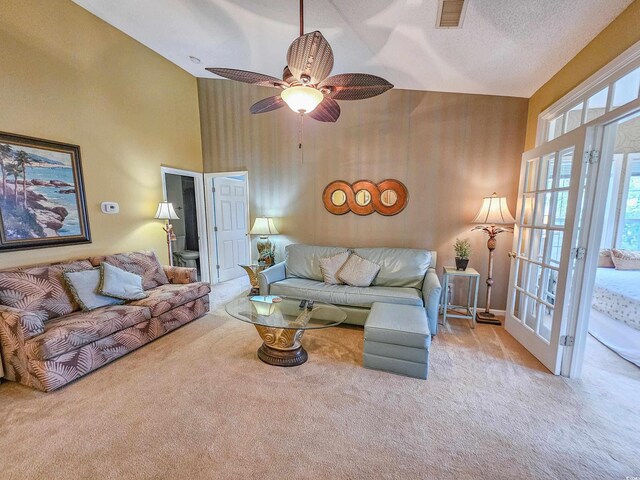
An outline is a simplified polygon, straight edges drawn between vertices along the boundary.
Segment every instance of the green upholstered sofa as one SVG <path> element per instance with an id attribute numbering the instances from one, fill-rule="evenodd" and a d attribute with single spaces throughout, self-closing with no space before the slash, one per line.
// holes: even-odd
<path id="1" fill-rule="evenodd" d="M 340 306 L 347 314 L 346 323 L 364 325 L 372 305 L 377 302 L 382 303 L 421 306 L 426 310 L 431 335 L 437 334 L 437 320 L 441 286 L 435 270 L 436 260 L 436 251 L 401 248 L 353 248 L 291 244 L 286 247 L 286 260 L 259 273 L 260 291 L 262 295 L 280 295 L 330 303 Z M 331 285 L 324 283 L 319 264 L 320 259 L 349 250 L 377 264 L 382 267 L 370 287 L 354 287 L 346 285 Z"/>

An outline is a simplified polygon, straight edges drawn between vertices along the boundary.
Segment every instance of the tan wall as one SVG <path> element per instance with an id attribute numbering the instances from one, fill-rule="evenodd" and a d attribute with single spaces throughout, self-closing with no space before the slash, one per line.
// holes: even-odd
<path id="1" fill-rule="evenodd" d="M 534 148 L 537 128 L 537 121 L 539 114 L 592 75 L 613 60 L 627 49 L 640 40 L 640 0 L 636 0 L 624 11 L 583 49 L 531 97 L 529 103 L 526 140 L 526 150 Z"/>
<path id="2" fill-rule="evenodd" d="M 486 234 L 472 231 L 470 222 L 480 205 L 482 197 L 495 191 L 508 196 L 511 209 L 515 208 L 520 158 L 524 142 L 527 100 L 516 98 L 394 90 L 376 98 L 358 102 L 341 102 L 342 115 L 336 124 L 322 124 L 309 119 L 304 122 L 304 159 L 298 149 L 297 116 L 287 109 L 260 115 L 249 115 L 248 108 L 252 103 L 277 91 L 228 81 L 199 79 L 205 172 L 249 170 L 251 214 L 277 217 L 276 224 L 288 237 L 279 241 L 352 246 L 398 246 L 434 249 L 439 253 L 439 266 L 452 263 L 454 257 L 451 245 L 456 237 L 469 237 L 475 250 L 470 264 L 486 275 Z M 375 214 L 364 217 L 354 215 L 334 216 L 323 208 L 321 196 L 326 185 L 337 178 L 351 182 L 361 179 L 380 180 L 396 177 L 407 185 L 410 197 L 408 207 L 400 214 L 391 218 Z M 505 308 L 509 263 L 506 253 L 511 249 L 512 234 L 503 234 L 499 239 L 496 259 L 494 308 Z"/>
<path id="3" fill-rule="evenodd" d="M 68 0 L 1 0 L 0 10 L 0 130 L 80 145 L 93 244 L 0 253 L 0 268 L 86 256 L 92 253 L 103 253 L 154 247 L 166 261 L 165 237 L 160 223 L 151 219 L 161 195 L 160 165 L 165 164 L 186 169 L 202 171 L 202 162 L 196 80 L 184 71 Z M 120 202 L 121 214 L 112 216 L 100 214 L 99 203 L 107 200 Z"/>

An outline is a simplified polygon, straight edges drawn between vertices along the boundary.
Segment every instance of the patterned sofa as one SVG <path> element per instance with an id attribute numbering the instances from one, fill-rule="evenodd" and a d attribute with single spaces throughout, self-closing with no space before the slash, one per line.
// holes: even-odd
<path id="1" fill-rule="evenodd" d="M 19 382 L 43 391 L 53 391 L 76 379 L 205 314 L 209 309 L 209 284 L 196 281 L 196 269 L 162 266 L 153 252 L 142 251 L 91 258 L 62 263 L 19 268 L 0 271 L 0 346 L 6 379 Z M 65 287 L 62 272 L 89 269 L 105 262 L 142 276 L 147 298 L 120 305 L 102 307 L 88 312 L 82 311 Z"/>

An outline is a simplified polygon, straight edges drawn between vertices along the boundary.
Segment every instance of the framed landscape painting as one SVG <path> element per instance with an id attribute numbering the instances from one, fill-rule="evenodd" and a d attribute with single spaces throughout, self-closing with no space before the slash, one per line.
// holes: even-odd
<path id="1" fill-rule="evenodd" d="M 47 247 L 81 243 L 89 243 L 91 239 L 87 214 L 79 146 L 44 140 L 0 132 L 0 251 Z"/>

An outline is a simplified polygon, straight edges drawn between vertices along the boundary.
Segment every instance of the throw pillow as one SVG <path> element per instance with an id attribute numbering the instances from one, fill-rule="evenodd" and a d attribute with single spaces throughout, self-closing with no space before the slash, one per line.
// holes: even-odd
<path id="1" fill-rule="evenodd" d="M 0 271 L 0 304 L 33 313 L 43 322 L 80 310 L 80 308 L 68 291 L 62 273 L 64 271 L 74 271 L 92 268 L 90 262 L 83 260 L 50 265 L 43 265 L 28 267 L 24 267 Z"/>
<path id="2" fill-rule="evenodd" d="M 142 285 L 142 276 L 131 273 L 104 262 L 100 264 L 100 284 L 98 288 L 98 293 L 102 295 L 122 300 L 139 300 L 147 297 Z"/>
<path id="3" fill-rule="evenodd" d="M 170 283 L 162 266 L 153 251 L 138 251 L 136 252 L 125 253 L 96 257 L 92 257 L 88 260 L 97 268 L 103 261 L 129 272 L 142 276 L 144 289 L 147 290 Z"/>
<path id="4" fill-rule="evenodd" d="M 613 262 L 611 249 L 602 249 L 599 251 L 598 266 L 600 268 L 615 268 L 614 262 Z"/>
<path id="5" fill-rule="evenodd" d="M 640 251 L 622 250 L 612 249 L 612 259 L 616 269 L 621 270 L 640 270 Z"/>
<path id="6" fill-rule="evenodd" d="M 337 275 L 338 279 L 351 286 L 358 287 L 369 287 L 380 270 L 380 266 L 355 254 L 351 254 Z"/>
<path id="7" fill-rule="evenodd" d="M 326 257 L 319 260 L 320 267 L 323 277 L 324 282 L 328 284 L 339 285 L 344 283 L 337 277 L 338 272 L 343 266 L 349 257 L 350 253 L 348 252 L 343 252 L 330 257 Z"/>
<path id="8" fill-rule="evenodd" d="M 93 269 L 74 272 L 63 272 L 63 276 L 73 296 L 77 302 L 84 311 L 89 311 L 103 306 L 124 304 L 124 301 L 96 293 L 100 282 L 100 268 Z"/>

